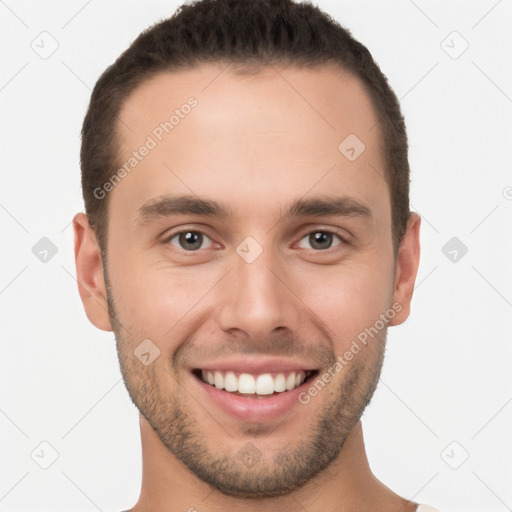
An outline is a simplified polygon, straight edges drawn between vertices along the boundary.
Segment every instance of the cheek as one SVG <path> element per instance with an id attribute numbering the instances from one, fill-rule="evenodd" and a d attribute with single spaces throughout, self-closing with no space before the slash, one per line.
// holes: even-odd
<path id="1" fill-rule="evenodd" d="M 128 327 L 130 332 L 142 339 L 150 338 L 162 347 L 180 331 L 180 327 L 184 326 L 201 308 L 201 301 L 220 279 L 222 275 L 212 269 L 199 272 L 196 266 L 173 267 L 160 261 L 155 263 L 139 258 L 134 257 L 116 260 L 121 263 L 109 273 L 118 316 L 122 323 Z"/>
<path id="2" fill-rule="evenodd" d="M 308 281 L 316 285 L 304 287 L 303 296 L 304 302 L 329 329 L 329 335 L 343 345 L 349 344 L 361 332 L 373 325 L 381 313 L 385 313 L 390 306 L 390 286 L 391 274 L 383 270 L 358 265 L 333 268 L 328 272 L 315 272 Z"/>

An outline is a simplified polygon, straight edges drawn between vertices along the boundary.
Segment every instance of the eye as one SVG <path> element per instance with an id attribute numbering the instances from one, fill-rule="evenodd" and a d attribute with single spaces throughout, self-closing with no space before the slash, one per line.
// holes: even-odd
<path id="1" fill-rule="evenodd" d="M 345 242 L 340 236 L 330 231 L 322 230 L 314 231 L 303 237 L 299 243 L 300 247 L 304 248 L 304 246 L 300 243 L 305 239 L 310 245 L 310 247 L 305 247 L 306 248 L 310 248 L 314 250 L 323 250 L 330 249 L 332 245 L 334 238 L 337 238 L 341 243 Z"/>
<path id="2" fill-rule="evenodd" d="M 165 240 L 165 242 L 174 245 L 173 240 L 176 239 L 178 244 L 179 244 L 179 248 L 183 249 L 187 251 L 196 251 L 200 249 L 204 249 L 203 245 L 206 239 L 212 241 L 208 236 L 203 233 L 199 231 L 190 230 L 186 230 L 172 235 Z"/>

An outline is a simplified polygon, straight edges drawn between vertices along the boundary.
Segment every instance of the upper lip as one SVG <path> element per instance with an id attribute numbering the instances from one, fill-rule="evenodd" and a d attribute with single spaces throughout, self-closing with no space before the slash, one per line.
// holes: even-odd
<path id="1" fill-rule="evenodd" d="M 316 370 L 317 368 L 308 363 L 289 359 L 277 358 L 239 358 L 227 359 L 216 361 L 202 363 L 192 368 L 192 370 L 198 369 L 210 371 L 219 370 L 242 372 L 253 374 L 259 374 L 283 371 L 287 372 L 304 370 L 302 371 Z"/>

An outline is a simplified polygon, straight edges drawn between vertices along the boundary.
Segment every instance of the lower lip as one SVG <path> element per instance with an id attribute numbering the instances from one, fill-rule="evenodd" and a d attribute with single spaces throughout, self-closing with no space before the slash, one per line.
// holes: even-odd
<path id="1" fill-rule="evenodd" d="M 205 394 L 222 410 L 229 415 L 239 420 L 257 423 L 262 422 L 269 421 L 280 417 L 287 413 L 295 407 L 301 405 L 298 399 L 300 393 L 306 390 L 310 383 L 308 379 L 295 389 L 269 396 L 265 395 L 261 398 L 246 398 L 217 388 L 209 384 L 204 382 L 193 374 L 193 379 L 197 382 Z"/>

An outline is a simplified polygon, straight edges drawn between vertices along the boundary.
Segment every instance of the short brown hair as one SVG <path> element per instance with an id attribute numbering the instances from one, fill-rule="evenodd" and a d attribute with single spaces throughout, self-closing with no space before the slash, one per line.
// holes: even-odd
<path id="1" fill-rule="evenodd" d="M 161 72 L 190 68 L 202 63 L 233 63 L 254 71 L 267 64 L 279 64 L 309 67 L 330 63 L 335 63 L 361 80 L 369 94 L 379 119 L 382 148 L 386 165 L 385 174 L 389 189 L 392 214 L 392 233 L 394 250 L 396 255 L 410 215 L 409 204 L 409 172 L 407 135 L 398 100 L 367 48 L 353 38 L 350 32 L 310 2 L 296 3 L 291 0 L 202 0 L 180 6 L 173 16 L 156 24 L 142 32 L 138 37 L 101 76 L 95 85 L 82 128 L 81 165 L 83 198 L 89 221 L 96 234 L 102 253 L 106 251 L 106 237 L 108 222 L 108 197 L 98 199 L 94 191 L 107 182 L 119 166 L 120 145 L 116 128 L 121 108 L 132 91 L 145 80 Z"/>

